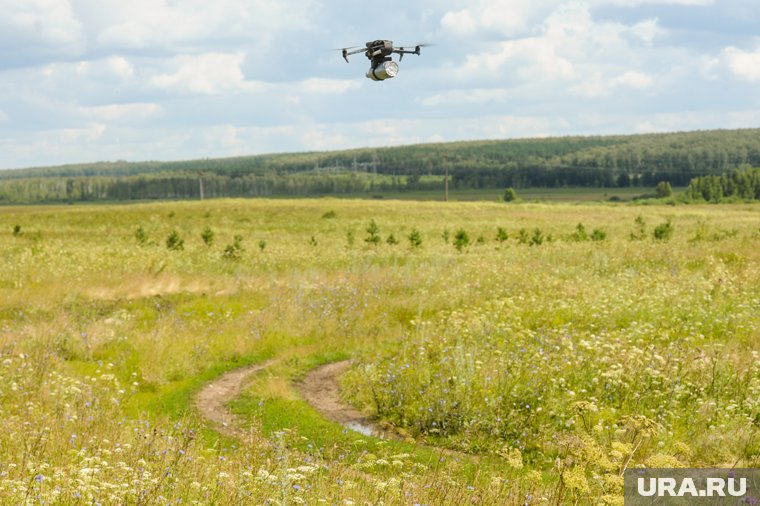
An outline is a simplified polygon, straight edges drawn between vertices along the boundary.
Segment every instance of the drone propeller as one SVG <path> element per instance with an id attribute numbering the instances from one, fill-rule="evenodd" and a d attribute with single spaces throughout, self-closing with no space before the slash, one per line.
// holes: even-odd
<path id="1" fill-rule="evenodd" d="M 348 56 L 366 51 L 366 48 L 361 47 L 357 46 L 342 48 L 335 48 L 331 50 L 335 51 L 339 51 L 342 53 L 342 57 L 348 62 Z"/>
<path id="2" fill-rule="evenodd" d="M 414 50 L 409 49 L 409 51 L 405 48 L 409 46 L 400 46 L 393 49 L 395 53 L 399 54 L 399 61 L 403 60 L 404 54 L 412 54 L 421 55 L 421 48 L 426 47 L 432 46 L 434 44 L 425 43 L 413 45 Z"/>

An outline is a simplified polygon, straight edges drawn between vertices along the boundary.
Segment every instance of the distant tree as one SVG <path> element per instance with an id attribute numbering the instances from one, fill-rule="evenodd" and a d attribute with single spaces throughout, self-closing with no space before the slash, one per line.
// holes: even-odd
<path id="1" fill-rule="evenodd" d="M 672 235 L 673 231 L 673 226 L 669 218 L 667 221 L 659 225 L 655 228 L 653 232 L 653 236 L 656 240 L 665 241 L 670 239 Z"/>
<path id="2" fill-rule="evenodd" d="M 647 237 L 646 230 L 646 223 L 642 215 L 638 215 L 635 220 L 636 230 L 630 234 L 630 240 L 643 240 Z"/>
<path id="3" fill-rule="evenodd" d="M 544 242 L 545 238 L 543 233 L 539 228 L 535 228 L 532 236 L 530 240 L 530 246 L 538 246 L 542 244 Z"/>
<path id="4" fill-rule="evenodd" d="M 506 230 L 502 227 L 498 227 L 497 230 L 496 236 L 496 240 L 500 243 L 502 243 L 508 240 L 508 234 Z"/>
<path id="5" fill-rule="evenodd" d="M 242 244 L 243 239 L 242 235 L 235 235 L 232 243 L 227 245 L 224 250 L 222 254 L 223 258 L 230 260 L 237 261 L 241 259 L 244 251 L 244 248 Z"/>
<path id="6" fill-rule="evenodd" d="M 571 236 L 571 240 L 579 242 L 587 241 L 589 238 L 587 233 L 583 224 L 579 222 L 576 227 L 575 232 Z"/>
<path id="7" fill-rule="evenodd" d="M 607 235 L 607 234 L 604 230 L 600 229 L 594 229 L 590 237 L 591 237 L 592 241 L 602 241 L 606 239 Z"/>
<path id="8" fill-rule="evenodd" d="M 201 234 L 201 237 L 203 241 L 207 246 L 211 246 L 213 244 L 214 238 L 214 233 L 213 231 L 209 226 L 205 227 Z"/>
<path id="9" fill-rule="evenodd" d="M 374 219 L 372 219 L 370 223 L 366 229 L 367 235 L 365 242 L 373 245 L 377 245 L 381 242 L 381 238 L 379 234 L 379 228 Z"/>
<path id="10" fill-rule="evenodd" d="M 667 198 L 672 196 L 673 192 L 670 182 L 664 181 L 660 181 L 657 185 L 655 189 L 655 197 L 660 199 Z"/>
<path id="11" fill-rule="evenodd" d="M 422 237 L 420 233 L 417 229 L 413 229 L 409 235 L 408 238 L 411 247 L 416 249 L 420 247 L 422 243 Z"/>
<path id="12" fill-rule="evenodd" d="M 184 249 L 184 241 L 176 230 L 173 230 L 167 238 L 166 241 L 166 246 L 168 250 L 175 251 L 180 251 Z"/>
<path id="13" fill-rule="evenodd" d="M 459 228 L 454 236 L 454 245 L 457 250 L 461 252 L 464 248 L 468 246 L 470 242 L 469 236 L 465 230 Z"/>
<path id="14" fill-rule="evenodd" d="M 506 202 L 513 202 L 517 200 L 518 198 L 517 192 L 511 187 L 507 187 L 504 192 L 503 199 Z"/>
<path id="15" fill-rule="evenodd" d="M 144 245 L 148 242 L 148 237 L 146 232 L 144 228 L 140 225 L 136 230 L 134 236 L 140 246 Z"/>

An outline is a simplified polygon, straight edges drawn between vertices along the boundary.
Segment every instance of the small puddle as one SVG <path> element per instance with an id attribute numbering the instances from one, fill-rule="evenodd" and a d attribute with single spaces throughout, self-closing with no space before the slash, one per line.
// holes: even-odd
<path id="1" fill-rule="evenodd" d="M 345 428 L 363 435 L 385 439 L 399 439 L 392 431 L 386 431 L 379 427 L 370 419 L 351 406 L 344 404 L 340 397 L 340 389 L 336 378 L 350 366 L 351 361 L 345 360 L 324 365 L 316 368 L 308 373 L 304 379 L 296 385 L 306 401 L 326 418 L 339 424 Z"/>
<path id="2" fill-rule="evenodd" d="M 350 421 L 343 424 L 346 428 L 362 434 L 366 436 L 379 436 L 378 432 L 371 426 L 361 423 L 354 421 Z"/>
<path id="3" fill-rule="evenodd" d="M 365 436 L 369 436 L 376 437 L 382 439 L 390 439 L 389 435 L 375 426 L 370 424 L 357 421 L 347 421 L 341 424 L 346 428 L 359 433 Z"/>

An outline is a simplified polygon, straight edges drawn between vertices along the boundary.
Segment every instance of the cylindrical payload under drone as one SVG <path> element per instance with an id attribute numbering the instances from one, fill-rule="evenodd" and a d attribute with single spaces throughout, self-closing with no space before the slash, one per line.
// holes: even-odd
<path id="1" fill-rule="evenodd" d="M 365 76 L 375 81 L 380 81 L 395 77 L 399 71 L 399 67 L 397 63 L 393 61 L 386 61 L 378 63 L 375 67 L 371 67 Z"/>

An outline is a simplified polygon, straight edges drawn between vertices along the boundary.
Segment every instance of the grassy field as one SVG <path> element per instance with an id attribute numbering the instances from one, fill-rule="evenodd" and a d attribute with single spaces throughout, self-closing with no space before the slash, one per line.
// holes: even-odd
<path id="1" fill-rule="evenodd" d="M 622 504 L 622 469 L 634 466 L 760 466 L 760 207 L 753 205 L 711 206 L 638 206 L 627 204 L 367 201 L 316 198 L 312 200 L 235 200 L 103 206 L 0 207 L 0 412 L 6 429 L 0 433 L 0 503 L 11 504 Z M 357 365 L 342 379 L 346 400 L 398 428 L 406 440 L 384 441 L 354 433 L 325 420 L 301 399 L 291 382 L 319 364 L 352 357 Z M 245 441 L 218 435 L 198 416 L 191 400 L 202 385 L 230 369 L 270 359 L 275 360 L 231 406 L 247 421 Z"/>

